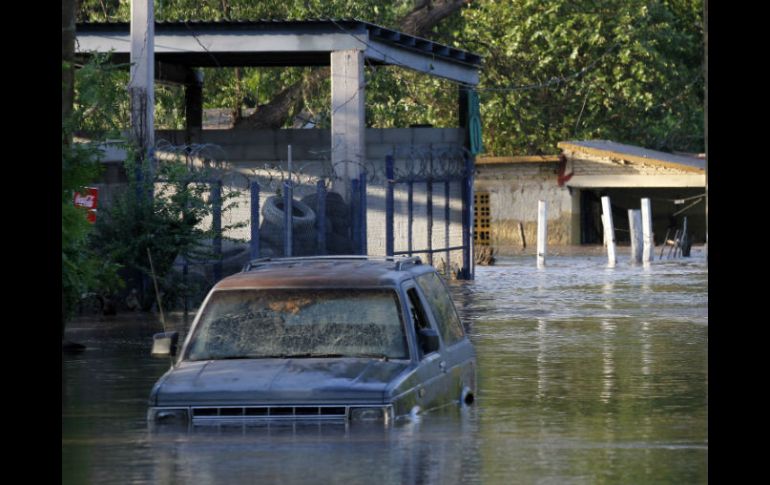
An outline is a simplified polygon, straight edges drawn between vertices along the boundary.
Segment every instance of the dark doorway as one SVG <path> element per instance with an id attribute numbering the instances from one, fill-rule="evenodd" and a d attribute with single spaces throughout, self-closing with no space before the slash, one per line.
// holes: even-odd
<path id="1" fill-rule="evenodd" d="M 670 238 L 676 229 L 680 229 L 686 216 L 688 220 L 688 230 L 694 243 L 701 244 L 705 242 L 705 201 L 703 197 L 706 189 L 700 188 L 593 188 L 589 189 L 581 189 L 581 244 L 603 244 L 603 229 L 601 219 L 602 208 L 601 203 L 601 196 L 610 196 L 616 242 L 620 244 L 630 244 L 628 209 L 641 209 L 641 198 L 650 198 L 652 211 L 654 240 L 656 245 L 662 243 L 668 230 Z"/>

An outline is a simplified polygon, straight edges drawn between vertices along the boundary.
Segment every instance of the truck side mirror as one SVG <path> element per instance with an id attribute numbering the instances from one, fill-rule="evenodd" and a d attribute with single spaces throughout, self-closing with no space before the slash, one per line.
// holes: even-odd
<path id="1" fill-rule="evenodd" d="M 428 354 L 439 350 L 439 338 L 438 334 L 436 330 L 431 328 L 423 328 L 419 330 L 419 340 L 424 354 Z"/>
<path id="2" fill-rule="evenodd" d="M 174 356 L 177 350 L 178 332 L 175 331 L 171 332 L 167 332 L 154 334 L 153 337 L 152 356 L 164 357 L 167 356 Z"/>

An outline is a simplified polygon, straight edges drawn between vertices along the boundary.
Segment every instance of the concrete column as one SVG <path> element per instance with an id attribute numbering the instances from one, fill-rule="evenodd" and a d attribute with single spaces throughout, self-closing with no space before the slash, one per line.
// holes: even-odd
<path id="1" fill-rule="evenodd" d="M 610 198 L 606 196 L 601 198 L 603 211 L 602 218 L 604 229 L 604 240 L 607 248 L 608 260 L 608 267 L 615 267 L 616 261 L 615 237 L 613 220 L 612 216 Z"/>
<path id="2" fill-rule="evenodd" d="M 352 49 L 331 52 L 331 84 L 332 88 L 331 101 L 332 108 L 331 126 L 332 161 L 336 176 L 342 179 L 342 183 L 335 183 L 335 191 L 340 192 L 348 201 L 350 196 L 350 181 L 360 176 L 361 166 L 365 159 L 364 60 L 363 51 Z"/>
<path id="3" fill-rule="evenodd" d="M 649 198 L 642 198 L 641 201 L 642 223 L 643 237 L 643 263 L 648 264 L 652 261 L 654 254 L 654 240 L 652 228 L 652 223 L 651 202 Z"/>
<path id="4" fill-rule="evenodd" d="M 642 223 L 642 215 L 641 210 L 628 209 L 629 224 L 631 248 L 631 259 L 632 263 L 637 264 L 642 263 L 643 240 Z"/>
<path id="5" fill-rule="evenodd" d="M 547 202 L 543 200 L 538 200 L 538 216 L 537 239 L 537 267 L 542 269 L 545 265 L 546 254 L 547 248 Z"/>
<path id="6" fill-rule="evenodd" d="M 133 140 L 138 146 L 142 157 L 150 156 L 154 143 L 154 21 L 153 0 L 131 0 L 131 11 L 130 38 L 131 43 L 130 62 L 130 78 L 128 86 L 131 106 L 131 129 Z"/>

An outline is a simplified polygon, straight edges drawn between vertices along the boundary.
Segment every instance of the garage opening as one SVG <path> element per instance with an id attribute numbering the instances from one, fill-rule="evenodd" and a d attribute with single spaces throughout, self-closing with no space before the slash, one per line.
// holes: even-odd
<path id="1" fill-rule="evenodd" d="M 676 229 L 683 228 L 683 218 L 687 217 L 689 233 L 694 244 L 704 244 L 706 236 L 705 205 L 705 192 L 703 188 L 591 188 L 581 190 L 580 200 L 581 222 L 581 244 L 603 244 L 603 238 L 601 197 L 606 196 L 610 197 L 617 244 L 630 244 L 628 209 L 641 209 L 641 199 L 646 197 L 651 200 L 654 240 L 656 245 L 662 244 L 668 230 L 671 239 Z"/>

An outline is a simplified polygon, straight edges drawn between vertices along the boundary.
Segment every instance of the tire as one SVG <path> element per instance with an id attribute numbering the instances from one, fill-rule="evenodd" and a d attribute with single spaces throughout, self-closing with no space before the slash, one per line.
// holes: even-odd
<path id="1" fill-rule="evenodd" d="M 292 200 L 292 229 L 303 229 L 313 227 L 316 219 L 315 212 L 307 205 L 300 201 Z M 262 210 L 264 221 L 282 228 L 284 227 L 284 220 L 283 197 L 271 196 L 266 200 Z"/>
<path id="2" fill-rule="evenodd" d="M 326 226 L 328 231 L 334 232 L 338 234 L 345 234 L 350 223 L 350 207 L 344 200 L 341 195 L 335 192 L 328 192 L 326 198 L 326 213 L 327 221 Z M 313 193 L 303 198 L 302 202 L 309 206 L 317 213 L 317 193 Z"/>
<path id="3" fill-rule="evenodd" d="M 261 256 L 266 257 L 274 256 L 277 257 L 284 255 L 284 235 L 283 224 L 279 225 L 273 223 L 265 219 L 260 227 L 260 248 Z M 294 227 L 292 235 L 292 252 L 293 256 L 303 256 L 316 254 L 316 229 L 314 225 L 309 227 Z M 268 248 L 270 248 L 268 252 L 263 251 Z"/>

